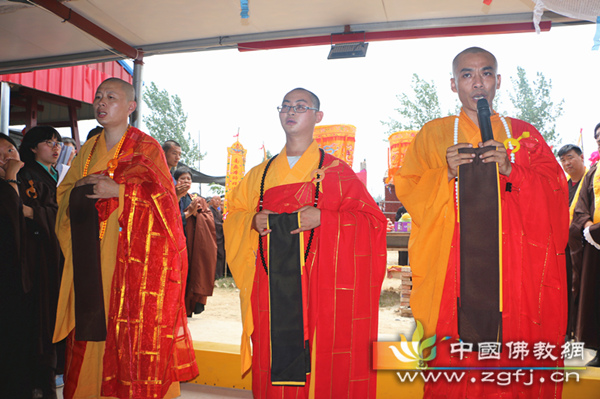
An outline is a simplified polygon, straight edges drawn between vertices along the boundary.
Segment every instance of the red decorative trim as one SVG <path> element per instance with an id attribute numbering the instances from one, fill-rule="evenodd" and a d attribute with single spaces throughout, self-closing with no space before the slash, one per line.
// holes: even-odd
<path id="1" fill-rule="evenodd" d="M 391 40 L 412 39 L 442 37 L 515 33 L 532 32 L 536 31 L 532 22 L 525 23 L 499 24 L 486 25 L 466 26 L 423 29 L 417 29 L 390 31 L 342 34 L 285 39 L 242 43 L 238 43 L 238 49 L 240 52 L 247 51 L 273 49 L 346 43 L 359 42 L 369 42 Z M 549 31 L 551 27 L 551 21 L 543 21 L 539 23 L 541 31 Z"/>

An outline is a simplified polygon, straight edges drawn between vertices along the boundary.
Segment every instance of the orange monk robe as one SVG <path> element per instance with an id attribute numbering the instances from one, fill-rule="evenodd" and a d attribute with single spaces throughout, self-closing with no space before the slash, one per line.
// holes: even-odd
<path id="1" fill-rule="evenodd" d="M 57 191 L 57 198 L 59 205 L 56 228 L 65 260 L 58 306 L 54 340 L 56 342 L 68 336 L 72 339 L 75 322 L 75 311 L 71 230 L 69 211 L 69 197 L 75 183 L 83 177 L 85 166 L 94 145 L 94 138 L 83 146 Z M 175 212 L 171 216 L 163 215 L 167 220 L 179 221 L 180 227 L 174 226 L 173 240 L 180 236 L 179 240 L 183 246 L 180 253 L 172 253 L 173 257 L 186 257 L 182 227 L 174 190 L 161 147 L 155 140 L 134 128 L 130 128 L 129 134 L 134 134 L 131 142 L 126 140 L 123 145 L 121 154 L 128 148 L 133 148 L 133 154 L 128 161 L 120 162 L 120 168 L 127 166 L 126 170 L 129 174 L 137 171 L 142 177 L 149 164 L 156 169 L 156 174 L 169 184 L 165 184 L 162 194 L 172 197 Z M 114 309 L 110 304 L 114 304 L 114 288 L 115 274 L 120 237 L 121 226 L 127 227 L 132 221 L 123 212 L 126 207 L 126 183 L 117 180 L 123 169 L 117 169 L 114 180 L 120 183 L 119 190 L 118 207 L 108 216 L 104 238 L 100 242 L 102 282 L 107 325 L 109 329 L 109 309 Z M 65 398 L 79 398 L 98 397 L 107 372 L 113 373 L 117 370 L 105 370 L 105 342 L 85 341 L 84 352 L 75 353 L 72 358 L 81 362 L 75 366 L 78 370 L 75 377 L 76 388 L 71 389 L 69 384 L 65 384 Z M 171 357 L 169 362 L 173 362 L 173 356 L 180 367 L 180 372 L 190 379 L 197 374 L 197 367 L 191 351 L 191 338 L 186 324 L 175 334 L 178 342 L 173 347 L 179 352 Z M 114 156 L 118 145 L 107 151 L 104 133 L 101 132 L 89 163 L 88 175 L 105 171 L 108 163 Z M 171 398 L 179 396 L 179 382 L 173 381 L 164 397 Z M 178 270 L 170 274 L 170 280 L 175 279 L 178 272 L 185 282 L 187 264 L 181 263 Z M 183 292 L 181 289 L 179 317 L 185 323 L 186 321 L 183 305 Z M 131 165 L 131 157 L 139 162 L 141 157 L 147 164 Z M 74 340 L 70 339 L 68 344 L 72 349 Z M 66 382 L 70 377 L 67 370 L 65 374 Z M 67 364 L 67 369 L 75 365 Z M 154 319 L 147 316 L 147 320 Z M 188 363 L 183 364 L 185 358 Z"/>
<path id="2" fill-rule="evenodd" d="M 305 387 L 272 387 L 268 381 L 270 376 L 259 376 L 264 382 L 257 392 L 256 382 L 259 378 L 251 354 L 250 339 L 257 340 L 265 339 L 258 331 L 258 315 L 253 314 L 251 297 L 262 294 L 252 293 L 258 282 L 266 280 L 265 272 L 257 260 L 259 234 L 250 227 L 259 201 L 261 180 L 266 162 L 252 169 L 235 190 L 228 203 L 229 210 L 224 226 L 227 260 L 240 292 L 243 326 L 241 349 L 243 374 L 253 367 L 253 392 L 258 397 L 331 397 L 375 397 L 375 374 L 371 367 L 370 345 L 377 337 L 378 301 L 385 270 L 385 218 L 363 185 L 348 165 L 327 154 L 322 168 L 326 171 L 318 206 L 321 211 L 321 226 L 315 229 L 315 239 L 307 263 L 309 292 L 308 319 L 312 369 Z M 272 163 L 266 177 L 264 187 L 265 193 L 271 188 L 311 181 L 313 172 L 318 166 L 320 154 L 317 143 L 313 141 L 294 167 L 290 168 L 285 148 Z M 337 353 L 337 346 L 350 344 L 343 353 Z M 261 334 L 268 330 L 268 326 L 261 326 Z M 355 381 L 353 375 L 361 375 L 361 381 Z M 261 354 L 254 346 L 254 357 Z M 362 325 L 362 331 L 355 331 L 358 324 Z M 359 342 L 359 336 L 371 337 Z M 306 244 L 309 232 L 304 232 Z M 350 348 L 362 348 L 354 352 Z"/>
<path id="3" fill-rule="evenodd" d="M 558 359 L 552 366 L 561 366 L 560 347 L 564 342 L 567 315 L 565 262 L 564 255 L 568 229 L 568 191 L 564 174 L 546 143 L 534 127 L 522 121 L 505 118 L 513 138 L 518 138 L 527 130 L 531 136 L 520 140 L 520 150 L 516 153 L 510 177 L 500 175 L 502 227 L 502 269 L 503 343 L 524 340 L 529 342 L 531 351 L 534 342 L 542 341 L 557 346 Z M 457 232 L 454 180 L 448 181 L 447 172 L 446 149 L 454 144 L 453 132 L 456 117 L 446 117 L 427 123 L 408 148 L 403 165 L 394 179 L 397 195 L 412 216 L 412 227 L 409 248 L 413 278 L 411 306 L 415 318 L 423 323 L 426 338 L 437 334 L 439 342 L 443 336 L 457 337 L 456 310 L 459 236 Z M 481 140 L 479 129 L 465 113 L 460 113 L 457 143 L 470 143 L 476 147 Z M 491 119 L 495 140 L 502 142 L 507 138 L 504 125 L 496 113 Z M 465 386 L 457 383 L 443 388 L 438 394 L 446 394 L 450 397 L 463 397 L 467 379 L 463 379 Z M 439 346 L 437 360 L 448 357 Z M 488 383 L 492 390 L 511 389 Z M 561 390 L 550 383 L 549 394 Z M 511 192 L 506 191 L 507 183 L 511 183 Z M 540 361 L 534 366 L 549 366 Z M 476 362 L 458 365 L 474 366 Z M 460 390 L 453 396 L 451 389 Z M 498 366 L 486 362 L 483 366 Z M 482 394 L 478 390 L 473 397 Z"/>

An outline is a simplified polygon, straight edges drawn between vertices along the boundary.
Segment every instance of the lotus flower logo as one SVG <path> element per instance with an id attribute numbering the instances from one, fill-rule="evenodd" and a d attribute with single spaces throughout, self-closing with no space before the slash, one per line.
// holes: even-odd
<path id="1" fill-rule="evenodd" d="M 424 335 L 424 330 L 421 322 L 417 320 L 415 325 L 417 325 L 412 337 L 412 341 L 408 341 L 402 333 L 399 348 L 393 344 L 388 347 L 399 361 L 406 363 L 418 363 L 417 367 L 422 369 L 427 368 L 426 362 L 433 360 L 436 356 L 436 350 L 435 345 L 436 335 L 432 336 L 420 342 Z M 424 357 L 424 353 L 428 348 L 432 348 L 428 357 Z"/>
<path id="2" fill-rule="evenodd" d="M 402 370 L 427 369 L 427 362 L 436 358 L 436 335 L 423 340 L 424 334 L 424 328 L 420 321 L 416 320 L 416 328 L 410 341 L 402 334 L 400 334 L 401 342 L 388 342 L 378 341 L 373 343 L 373 358 L 374 369 L 379 370 Z M 451 337 L 444 337 L 442 341 L 449 339 Z M 429 355 L 425 356 L 426 352 Z"/>

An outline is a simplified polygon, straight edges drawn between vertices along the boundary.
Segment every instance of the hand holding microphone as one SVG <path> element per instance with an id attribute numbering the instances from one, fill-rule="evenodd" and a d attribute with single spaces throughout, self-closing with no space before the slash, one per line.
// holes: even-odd
<path id="1" fill-rule="evenodd" d="M 477 109 L 480 131 L 483 143 L 489 140 L 494 140 L 493 132 L 490 119 L 491 115 L 490 107 L 488 101 L 484 98 L 480 98 L 477 103 Z"/>
<path id="2" fill-rule="evenodd" d="M 499 173 L 506 176 L 509 176 L 512 170 L 512 166 L 506 150 L 502 143 L 495 141 L 494 144 L 497 149 L 488 151 L 480 156 L 485 163 L 490 162 L 497 162 Z M 482 144 L 494 139 L 493 131 L 490 118 L 491 116 L 491 110 L 487 99 L 483 98 L 477 101 L 477 106 L 478 118 L 482 140 Z"/>

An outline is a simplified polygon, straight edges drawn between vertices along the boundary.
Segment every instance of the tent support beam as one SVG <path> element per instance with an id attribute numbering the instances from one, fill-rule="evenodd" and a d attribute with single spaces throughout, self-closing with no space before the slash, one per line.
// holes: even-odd
<path id="1" fill-rule="evenodd" d="M 134 60 L 141 56 L 141 52 L 131 46 L 79 14 L 56 0 L 28 0 L 38 5 L 58 16 L 64 20 L 63 22 L 68 22 L 85 32 L 106 44 L 118 52 Z"/>
<path id="2" fill-rule="evenodd" d="M 8 82 L 0 82 L 0 133 L 5 133 L 3 134 L 9 135 L 9 129 L 10 107 L 10 86 Z"/>
<path id="3" fill-rule="evenodd" d="M 139 128 L 141 123 L 140 116 L 142 115 L 143 99 L 143 65 L 142 56 L 134 61 L 133 81 L 132 83 L 135 90 L 137 106 L 131 116 L 131 123 L 133 127 Z"/>

